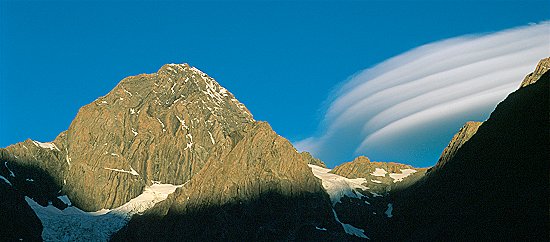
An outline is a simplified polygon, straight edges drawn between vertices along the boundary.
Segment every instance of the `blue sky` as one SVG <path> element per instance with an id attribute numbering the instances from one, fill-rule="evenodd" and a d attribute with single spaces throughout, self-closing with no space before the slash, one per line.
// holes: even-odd
<path id="1" fill-rule="evenodd" d="M 237 96 L 251 111 L 256 119 L 268 121 L 278 133 L 294 142 L 322 134 L 322 125 L 330 95 L 352 75 L 419 46 L 437 41 L 467 34 L 488 33 L 539 22 L 549 19 L 550 2 L 546 1 L 372 1 L 274 2 L 270 1 L 250 2 L 177 2 L 163 1 L 159 3 L 148 1 L 135 2 L 123 1 L 108 2 L 34 1 L 0 1 L 0 148 L 30 138 L 42 141 L 51 141 L 61 131 L 66 130 L 80 107 L 107 93 L 124 77 L 141 73 L 152 73 L 165 63 L 188 63 L 204 71 Z M 446 143 L 439 139 L 428 142 L 424 151 L 416 154 L 404 153 L 397 156 L 386 156 L 379 152 L 373 159 L 399 161 L 421 166 L 433 164 Z M 355 154 L 346 154 L 325 161 L 331 166 L 352 159 Z"/>

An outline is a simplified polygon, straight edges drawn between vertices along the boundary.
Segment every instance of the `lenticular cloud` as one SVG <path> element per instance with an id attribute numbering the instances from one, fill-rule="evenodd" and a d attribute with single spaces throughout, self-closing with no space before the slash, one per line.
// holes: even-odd
<path id="1" fill-rule="evenodd" d="M 550 55 L 550 21 L 488 34 L 465 36 L 440 41 L 422 46 L 383 62 L 369 69 L 364 70 L 351 77 L 333 96 L 324 117 L 320 134 L 295 143 L 299 150 L 308 150 L 323 160 L 333 165 L 357 155 L 364 154 L 379 160 L 404 162 L 420 165 L 433 165 L 448 141 L 463 123 L 470 120 L 485 120 L 498 103 L 510 93 L 517 89 L 524 76 L 532 71 L 539 60 Z"/>

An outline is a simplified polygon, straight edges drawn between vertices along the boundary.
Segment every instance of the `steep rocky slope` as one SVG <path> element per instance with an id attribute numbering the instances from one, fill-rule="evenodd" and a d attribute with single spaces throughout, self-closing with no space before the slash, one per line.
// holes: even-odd
<path id="1" fill-rule="evenodd" d="M 81 240 L 155 241 L 178 240 L 362 240 L 368 238 L 375 240 L 491 240 L 496 238 L 548 240 L 548 157 L 550 144 L 549 129 L 549 78 L 547 57 L 524 81 L 521 88 L 502 102 L 484 123 L 468 122 L 453 138 L 434 167 L 429 170 L 396 163 L 372 162 L 366 157 L 358 157 L 331 170 L 307 152 L 298 153 L 289 141 L 276 134 L 267 123 L 255 121 L 249 111 L 218 83 L 197 69 L 186 65 L 165 65 L 156 73 L 129 77 L 121 81 L 111 92 L 81 109 L 67 131 L 63 132 L 52 142 L 45 143 L 29 140 L 0 149 L 0 193 L 3 198 L 0 213 L 0 238 L 34 240 Z"/>
<path id="2" fill-rule="evenodd" d="M 186 238 L 193 237 L 206 239 L 239 238 L 244 235 L 240 228 L 246 225 L 248 239 L 272 238 L 290 239 L 313 234 L 328 238 L 350 238 L 333 214 L 328 195 L 324 191 L 320 181 L 312 173 L 307 164 L 325 165 L 306 152 L 300 153 L 285 139 L 275 133 L 267 123 L 255 121 L 249 111 L 233 95 L 204 73 L 186 64 L 170 64 L 164 66 L 156 73 L 125 78 L 108 94 L 81 108 L 67 131 L 63 132 L 52 142 L 45 143 L 29 140 L 0 150 L 0 161 L 5 165 L 0 174 L 25 196 L 32 198 L 29 203 L 45 225 L 61 227 L 43 229 L 42 237 L 50 239 L 61 238 L 83 239 L 90 237 L 74 235 L 88 229 L 91 235 L 97 234 L 98 238 L 108 237 L 117 226 L 123 225 L 132 214 L 146 213 L 142 218 L 156 217 L 160 229 L 151 232 L 149 222 L 140 224 L 148 219 L 134 219 L 129 228 L 135 226 L 151 235 L 161 231 L 164 239 Z M 153 187 L 164 184 L 177 187 L 173 194 L 144 199 L 137 197 L 152 191 Z M 144 236 L 139 230 L 126 229 L 123 237 L 145 240 L 156 238 Z M 91 229 L 79 221 L 78 226 L 66 227 L 80 218 L 95 224 Z M 182 230 L 189 220 L 195 225 L 193 230 Z M 74 218 L 58 214 L 79 214 Z M 72 212 L 61 211 L 69 205 Z M 136 205 L 135 198 L 144 203 Z M 56 224 L 54 219 L 64 219 Z"/>
<path id="3" fill-rule="evenodd" d="M 550 68 L 550 56 L 546 58 L 542 59 L 538 64 L 535 70 L 531 73 L 526 76 L 522 82 L 520 86 L 520 87 L 524 87 L 536 82 L 540 79 L 543 74 L 547 72 Z"/>
<path id="4" fill-rule="evenodd" d="M 546 241 L 548 237 L 548 167 L 550 142 L 549 131 L 549 85 L 550 73 L 546 72 L 535 81 L 511 94 L 499 104 L 488 120 L 479 127 L 476 133 L 455 152 L 454 156 L 438 169 L 430 171 L 422 180 L 411 187 L 395 195 L 394 214 L 387 240 L 422 240 L 426 239 L 459 241 L 470 240 L 515 240 Z"/>
<path id="5" fill-rule="evenodd" d="M 465 124 L 453 137 L 447 146 L 443 151 L 438 161 L 434 167 L 430 169 L 430 171 L 440 169 L 445 165 L 448 161 L 453 159 L 459 149 L 476 133 L 478 129 L 482 124 L 482 122 L 476 122 L 470 121 Z"/>
<path id="6" fill-rule="evenodd" d="M 246 135 L 223 160 L 212 160 L 183 187 L 169 199 L 159 204 L 145 215 L 134 218 L 127 227 L 116 236 L 116 240 L 198 239 L 260 240 L 269 239 L 282 240 L 323 237 L 334 238 L 346 238 L 344 232 L 332 213 L 329 201 L 318 179 L 314 177 L 306 162 L 287 140 L 277 135 L 266 123 L 259 122 L 250 129 L 245 130 Z M 151 227 L 151 221 L 160 226 Z"/>
<path id="7" fill-rule="evenodd" d="M 415 168 L 409 165 L 402 164 L 391 162 L 374 162 L 365 156 L 360 156 L 350 162 L 343 163 L 329 172 L 351 179 L 362 179 L 365 189 L 356 189 L 363 194 L 360 196 L 346 196 L 341 199 L 339 203 L 332 204 L 341 222 L 346 223 L 365 230 L 371 239 L 376 240 L 387 237 L 387 227 L 391 221 L 393 214 L 393 207 L 392 194 L 396 191 L 405 189 L 423 177 L 428 169 L 424 168 Z"/>

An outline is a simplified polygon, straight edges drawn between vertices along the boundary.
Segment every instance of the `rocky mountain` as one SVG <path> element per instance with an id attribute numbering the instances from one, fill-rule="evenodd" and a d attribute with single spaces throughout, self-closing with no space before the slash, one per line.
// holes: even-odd
<path id="1" fill-rule="evenodd" d="M 538 64 L 534 72 L 531 73 L 526 76 L 522 82 L 520 86 L 520 87 L 524 87 L 536 82 L 542 77 L 542 75 L 546 73 L 550 68 L 550 56 L 546 58 L 542 59 Z"/>
<path id="2" fill-rule="evenodd" d="M 545 241 L 549 239 L 548 218 L 548 167 L 550 142 L 549 125 L 549 90 L 550 72 L 529 74 L 529 85 L 524 85 L 499 104 L 488 119 L 474 131 L 476 124 L 468 124 L 455 137 L 449 146 L 458 148 L 446 149 L 437 165 L 438 169 L 432 169 L 419 181 L 412 186 L 394 195 L 394 215 L 385 240 L 422 240 L 426 239 L 459 241 L 476 240 L 516 240 Z M 541 61 L 537 70 L 543 70 L 548 64 L 548 58 Z M 473 134 L 466 142 L 462 142 L 469 134 Z M 531 80 L 535 75 L 540 77 Z"/>
<path id="3" fill-rule="evenodd" d="M 416 168 L 409 165 L 392 162 L 374 162 L 364 156 L 360 156 L 350 162 L 346 162 L 329 171 L 330 173 L 352 181 L 360 181 L 362 186 L 355 187 L 353 190 L 357 195 L 349 192 L 340 198 L 333 206 L 335 212 L 343 223 L 349 224 L 355 227 L 364 229 L 371 240 L 378 240 L 385 237 L 386 227 L 390 225 L 393 214 L 392 194 L 413 184 L 424 176 L 427 168 Z M 345 190 L 340 187 L 340 191 Z M 326 190 L 330 195 L 330 190 Z"/>
<path id="4" fill-rule="evenodd" d="M 24 196 L 45 227 L 41 236 L 47 240 L 67 239 L 82 240 L 94 237 L 107 239 L 133 217 L 137 216 L 127 228 L 135 226 L 165 239 L 172 238 L 234 239 L 243 237 L 242 226 L 248 228 L 247 236 L 251 239 L 273 238 L 288 239 L 314 234 L 329 238 L 344 238 L 349 237 L 332 212 L 330 201 L 320 182 L 313 174 L 307 164 L 325 165 L 307 153 L 300 153 L 285 139 L 275 133 L 267 123 L 255 121 L 249 111 L 232 94 L 203 72 L 186 64 L 171 64 L 163 66 L 157 73 L 126 77 L 108 94 L 81 108 L 67 131 L 63 132 L 52 142 L 45 143 L 29 140 L 0 150 L 0 158 L 5 167 L 0 174 L 18 192 L 19 200 Z M 124 229 L 122 238 L 155 239 L 136 230 Z M 202 229 L 181 230 L 180 226 L 190 219 L 197 226 L 202 223 Z M 151 217 L 155 217 L 158 230 L 150 231 L 149 223 L 139 224 Z M 31 211 L 25 206 L 26 213 Z"/>
<path id="5" fill-rule="evenodd" d="M 374 162 L 362 156 L 331 169 L 307 152 L 298 152 L 288 140 L 276 134 L 266 122 L 256 121 L 243 104 L 213 79 L 199 70 L 186 64 L 165 64 L 157 72 L 125 78 L 108 94 L 81 108 L 69 128 L 51 142 L 28 140 L 0 149 L 0 238 L 8 240 L 91 241 L 252 240 L 298 240 L 349 241 L 370 239 L 375 241 L 414 240 L 489 240 L 497 238 L 547 240 L 548 199 L 548 171 L 549 123 L 548 90 L 550 58 L 546 58 L 524 81 L 519 89 L 502 102 L 485 122 L 468 122 L 454 136 L 434 167 L 427 169 L 391 162 Z"/>

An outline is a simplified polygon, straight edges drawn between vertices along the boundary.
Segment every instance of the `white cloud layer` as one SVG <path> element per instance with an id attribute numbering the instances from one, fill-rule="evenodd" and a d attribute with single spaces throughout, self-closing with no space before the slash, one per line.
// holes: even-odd
<path id="1" fill-rule="evenodd" d="M 550 23 L 549 21 L 487 34 L 463 36 L 435 42 L 419 47 L 355 74 L 332 97 L 320 129 L 320 134 L 295 143 L 298 149 L 309 151 L 329 164 L 334 165 L 362 154 L 378 160 L 407 162 L 417 165 L 433 165 L 445 145 L 462 124 L 469 120 L 485 120 L 496 105 L 510 93 L 517 89 L 524 76 L 532 71 L 539 60 L 550 55 Z"/>

